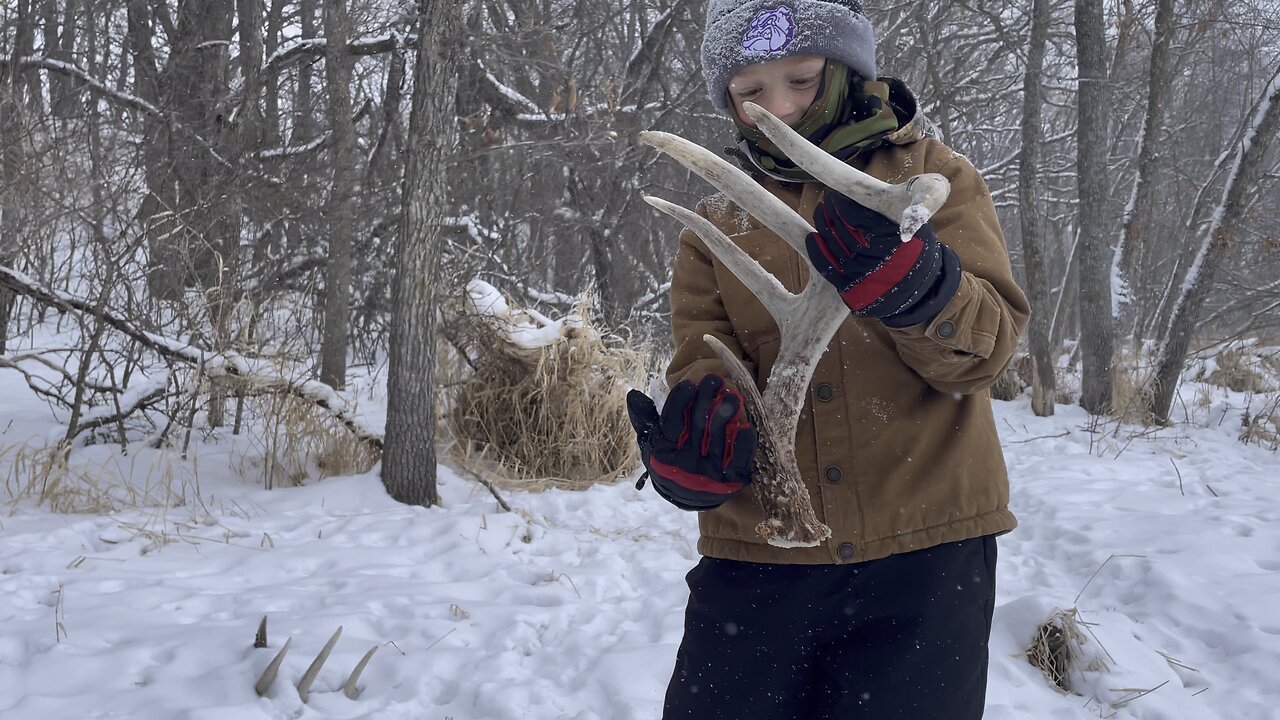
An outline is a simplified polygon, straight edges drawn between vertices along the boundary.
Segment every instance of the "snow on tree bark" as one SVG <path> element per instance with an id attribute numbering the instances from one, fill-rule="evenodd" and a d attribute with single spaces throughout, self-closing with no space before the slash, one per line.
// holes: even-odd
<path id="1" fill-rule="evenodd" d="M 1252 200 L 1251 194 L 1267 171 L 1263 161 L 1272 142 L 1280 129 L 1280 66 L 1263 93 L 1255 111 L 1246 118 L 1221 198 L 1214 211 L 1196 257 L 1186 275 L 1169 323 L 1169 329 L 1157 355 L 1154 389 L 1147 409 L 1156 420 L 1167 422 L 1190 342 L 1217 271 L 1227 256 L 1227 251 L 1246 225 L 1245 215 Z"/>

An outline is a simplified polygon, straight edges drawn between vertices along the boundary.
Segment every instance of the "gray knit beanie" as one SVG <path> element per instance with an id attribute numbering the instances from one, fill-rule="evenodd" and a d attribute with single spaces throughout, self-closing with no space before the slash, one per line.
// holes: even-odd
<path id="1" fill-rule="evenodd" d="M 821 56 L 842 62 L 865 79 L 877 78 L 874 31 L 858 0 L 709 0 L 701 57 L 709 98 L 714 106 L 723 112 L 728 109 L 726 90 L 733 75 L 746 66 L 759 62 L 797 55 Z"/>

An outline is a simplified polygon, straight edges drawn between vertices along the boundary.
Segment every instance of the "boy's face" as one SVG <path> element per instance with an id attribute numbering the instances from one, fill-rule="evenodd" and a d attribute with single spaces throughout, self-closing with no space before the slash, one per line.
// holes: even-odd
<path id="1" fill-rule="evenodd" d="M 749 65 L 738 72 L 730 81 L 728 90 L 732 106 L 740 122 L 749 127 L 755 127 L 755 123 L 743 111 L 743 104 L 749 101 L 763 107 L 789 125 L 794 126 L 803 116 L 816 97 L 825 67 L 825 58 L 813 56 L 792 56 Z"/>

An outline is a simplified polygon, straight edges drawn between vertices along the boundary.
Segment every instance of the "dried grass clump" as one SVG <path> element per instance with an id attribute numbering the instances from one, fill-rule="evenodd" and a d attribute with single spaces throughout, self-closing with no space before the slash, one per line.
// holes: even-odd
<path id="1" fill-rule="evenodd" d="M 995 380 L 990 389 L 992 399 L 1004 401 L 1011 401 L 1017 398 L 1026 389 L 1027 385 L 1023 383 L 1015 367 L 1017 356 L 1015 356 L 1015 360 L 1008 365 Z"/>
<path id="2" fill-rule="evenodd" d="M 1149 408 L 1153 388 L 1154 368 L 1144 362 L 1141 356 L 1130 349 L 1125 349 L 1119 353 L 1112 367 L 1112 388 L 1111 415 L 1122 423 L 1149 425 L 1154 424 Z"/>
<path id="3" fill-rule="evenodd" d="M 252 412 L 259 414 L 263 421 L 248 434 L 257 452 L 241 458 L 239 471 L 245 478 L 260 479 L 265 488 L 300 486 L 305 480 L 366 473 L 379 461 L 380 455 L 373 447 L 361 441 L 326 412 L 311 403 L 283 393 L 272 393 L 251 399 Z"/>
<path id="4" fill-rule="evenodd" d="M 1065 692 L 1075 692 L 1072 686 L 1071 677 L 1079 659 L 1078 649 L 1085 639 L 1077 618 L 1078 613 L 1076 608 L 1065 611 L 1057 610 L 1038 627 L 1034 640 L 1024 652 L 1030 664 L 1038 669 L 1057 687 Z"/>
<path id="5" fill-rule="evenodd" d="M 565 321 L 551 321 L 533 311 L 468 312 L 454 323 L 463 330 L 473 372 L 454 389 L 445 421 L 454 443 L 451 454 L 463 465 L 496 477 L 498 484 L 531 491 L 551 487 L 581 489 L 602 481 L 611 481 L 638 465 L 638 452 L 624 403 L 628 389 L 640 385 L 646 376 L 649 356 L 643 351 L 609 345 L 590 321 L 589 301 L 583 301 Z"/>
<path id="6" fill-rule="evenodd" d="M 1241 432 L 1238 439 L 1247 445 L 1251 443 L 1274 450 L 1280 450 L 1280 393 L 1274 393 L 1263 403 L 1263 407 L 1255 413 L 1246 409 L 1241 418 Z"/>
<path id="7" fill-rule="evenodd" d="M 1280 355 L 1273 349 L 1268 351 L 1249 342 L 1232 344 L 1212 358 L 1212 362 L 1203 363 L 1194 379 L 1238 392 L 1272 392 L 1278 389 L 1277 385 L 1280 380 Z"/>
<path id="8" fill-rule="evenodd" d="M 28 498 L 48 507 L 51 512 L 73 514 L 106 514 L 131 509 L 183 506 L 186 502 L 186 486 L 175 480 L 175 469 L 170 462 L 153 463 L 142 473 L 134 464 L 136 455 L 128 465 L 73 466 L 63 445 L 56 444 L 47 446 L 20 445 L 7 447 L 0 451 L 0 463 L 5 469 L 4 484 L 5 498 L 12 504 Z"/>

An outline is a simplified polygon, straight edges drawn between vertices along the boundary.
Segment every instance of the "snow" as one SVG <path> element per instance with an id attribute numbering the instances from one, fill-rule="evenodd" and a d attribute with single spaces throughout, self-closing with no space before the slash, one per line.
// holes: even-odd
<path id="1" fill-rule="evenodd" d="M 327 132 L 302 145 L 281 147 L 265 150 L 258 153 L 260 159 L 270 159 L 294 156 L 307 153 L 316 149 L 328 141 L 332 135 L 332 132 Z"/>
<path id="2" fill-rule="evenodd" d="M 561 320 L 552 320 L 531 308 L 517 309 L 511 308 L 502 293 L 490 284 L 474 278 L 467 286 L 468 299 L 473 312 L 490 318 L 495 324 L 518 348 L 533 349 L 546 347 L 558 342 L 572 332 L 585 329 L 585 323 L 576 310 Z"/>
<path id="3" fill-rule="evenodd" d="M 930 210 L 922 204 L 912 204 L 905 209 L 900 220 L 900 233 L 902 242 L 909 242 L 920 228 L 929 221 L 931 214 Z"/>
<path id="4" fill-rule="evenodd" d="M 686 590 L 682 576 L 696 563 L 696 520 L 628 481 L 577 492 L 505 493 L 516 512 L 502 513 L 484 488 L 442 465 L 442 508 L 406 507 L 389 500 L 374 472 L 267 492 L 238 472 L 262 449 L 222 432 L 194 439 L 190 462 L 167 450 L 92 446 L 76 449 L 71 465 L 105 485 L 126 484 L 181 501 L 120 503 L 114 513 L 57 515 L 28 497 L 14 499 L 20 449 L 57 437 L 58 422 L 12 370 L 0 370 L 0 700 L 0 718 L 260 719 L 293 718 L 398 718 L 633 720 L 657 718 L 681 633 Z M 1117 718 L 1121 720 L 1239 720 L 1276 718 L 1280 689 L 1273 679 L 1280 660 L 1280 461 L 1275 453 L 1236 441 L 1243 395 L 1188 381 L 1183 422 L 1158 433 L 1091 419 L 1076 407 L 1060 406 L 1054 418 L 1035 418 L 1025 401 L 994 403 L 1012 477 L 1013 505 L 1021 526 L 1001 540 L 987 713 L 988 720 Z M 1039 623 L 1053 611 L 1074 608 L 1087 628 L 1084 652 L 1110 669 L 1078 676 L 1085 696 L 1065 695 L 1053 688 L 1021 655 Z M 304 705 L 293 687 L 338 625 L 345 630 Z M 293 645 L 267 697 L 254 694 L 255 680 L 289 636 Z M 341 687 L 359 658 L 373 645 L 380 648 L 362 677 L 358 700 L 344 698 Z M 268 616 L 268 648 L 251 648 L 258 620 Z M 361 406 L 385 402 L 385 391 L 355 382 L 370 394 Z"/>
<path id="5" fill-rule="evenodd" d="M 497 91 L 511 102 L 526 109 L 526 114 L 541 115 L 541 110 L 538 105 L 513 88 L 507 85 L 500 80 L 489 71 L 482 62 L 477 61 L 484 73 L 486 78 Z"/>
<path id="6" fill-rule="evenodd" d="M 484 246 L 490 246 L 502 242 L 502 235 L 494 230 L 485 228 L 478 223 L 474 215 L 452 217 L 445 217 L 441 219 L 441 224 L 450 227 L 462 227 L 476 244 Z"/>

